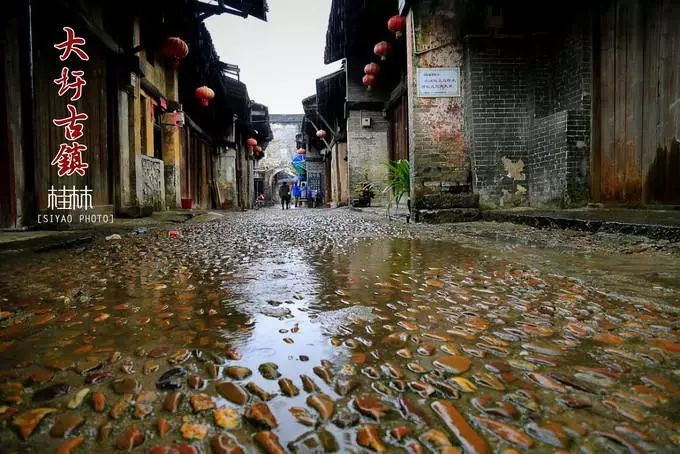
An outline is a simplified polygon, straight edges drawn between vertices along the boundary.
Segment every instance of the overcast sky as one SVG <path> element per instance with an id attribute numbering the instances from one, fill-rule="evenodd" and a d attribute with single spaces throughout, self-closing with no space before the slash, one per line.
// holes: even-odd
<path id="1" fill-rule="evenodd" d="M 339 68 L 339 63 L 324 66 L 323 59 L 325 39 L 331 0 L 269 0 L 268 23 L 251 17 L 246 19 L 226 14 L 210 17 L 206 22 L 221 61 L 238 65 L 241 70 L 241 81 L 247 84 L 250 98 L 268 106 L 271 114 L 302 113 L 301 99 L 315 94 L 315 79 Z"/>

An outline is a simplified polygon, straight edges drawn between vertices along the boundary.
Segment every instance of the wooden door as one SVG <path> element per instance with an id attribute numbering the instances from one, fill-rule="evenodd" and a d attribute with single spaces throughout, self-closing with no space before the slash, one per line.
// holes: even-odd
<path id="1" fill-rule="evenodd" d="M 389 160 L 394 161 L 404 159 L 409 160 L 408 143 L 408 119 L 407 115 L 408 111 L 406 94 L 404 93 L 388 111 L 389 126 L 388 130 L 389 152 Z"/>
<path id="2" fill-rule="evenodd" d="M 593 190 L 593 199 L 605 202 L 632 204 L 680 204 L 680 94 L 680 6 L 677 0 L 610 0 L 601 4 L 595 29 L 594 47 Z"/>

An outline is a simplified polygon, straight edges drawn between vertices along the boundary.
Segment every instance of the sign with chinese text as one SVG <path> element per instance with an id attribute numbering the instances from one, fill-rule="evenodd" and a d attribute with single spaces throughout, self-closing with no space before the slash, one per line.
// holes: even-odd
<path id="1" fill-rule="evenodd" d="M 460 67 L 441 67 L 439 68 L 417 68 L 417 97 L 455 97 L 460 96 Z"/>

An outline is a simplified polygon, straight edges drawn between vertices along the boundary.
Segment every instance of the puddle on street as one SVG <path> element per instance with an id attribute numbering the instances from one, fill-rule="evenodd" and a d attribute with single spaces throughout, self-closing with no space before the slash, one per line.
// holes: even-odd
<path id="1" fill-rule="evenodd" d="M 247 452 L 264 443 L 273 453 L 274 440 L 292 452 L 358 452 L 364 450 L 399 452 L 455 452 L 454 446 L 470 452 L 500 451 L 504 448 L 581 452 L 672 452 L 680 446 L 678 308 L 680 265 L 658 259 L 630 261 L 598 256 L 560 258 L 560 253 L 536 250 L 482 251 L 446 241 L 399 239 L 364 240 L 345 248 L 310 250 L 284 242 L 239 253 L 212 251 L 199 266 L 187 241 L 173 254 L 164 252 L 168 239 L 154 243 L 150 237 L 131 240 L 124 251 L 110 249 L 104 254 L 63 252 L 6 261 L 0 267 L 0 444 L 2 452 L 47 452 L 65 444 L 87 453 L 129 448 L 141 452 L 181 452 L 151 449 L 160 446 L 193 445 L 199 452 L 234 452 L 226 445 L 237 441 Z"/>

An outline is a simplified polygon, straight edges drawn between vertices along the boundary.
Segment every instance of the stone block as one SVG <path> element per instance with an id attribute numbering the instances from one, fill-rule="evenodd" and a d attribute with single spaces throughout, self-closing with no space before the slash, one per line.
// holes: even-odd
<path id="1" fill-rule="evenodd" d="M 416 222 L 420 222 L 434 224 L 449 223 L 466 222 L 477 221 L 480 217 L 480 211 L 476 208 L 449 208 L 447 209 L 421 210 L 416 210 L 415 215 Z"/>
<path id="2" fill-rule="evenodd" d="M 479 195 L 468 192 L 455 194 L 447 193 L 431 194 L 425 195 L 419 199 L 415 206 L 416 210 L 430 210 L 456 208 L 479 208 Z"/>

